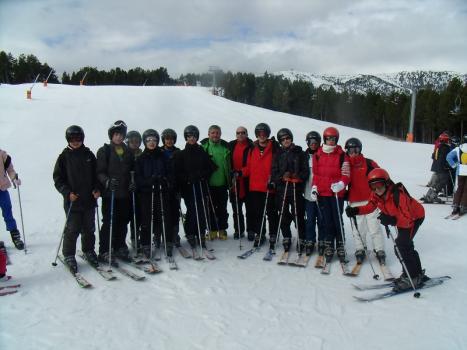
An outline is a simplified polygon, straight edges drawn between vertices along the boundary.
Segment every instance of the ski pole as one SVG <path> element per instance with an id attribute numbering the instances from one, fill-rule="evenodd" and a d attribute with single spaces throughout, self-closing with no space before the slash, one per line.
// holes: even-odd
<path id="1" fill-rule="evenodd" d="M 417 292 L 411 276 L 410 275 L 403 258 L 398 247 L 393 235 L 388 226 L 385 226 L 385 231 L 386 229 L 387 236 L 391 238 L 393 242 L 395 250 L 396 250 L 397 254 L 396 254 L 404 270 L 408 277 L 413 290 L 414 290 L 414 295 L 415 299 L 420 297 L 420 292 Z M 396 226 L 396 232 L 398 235 L 398 230 Z"/>
<path id="2" fill-rule="evenodd" d="M 57 266 L 57 261 L 56 263 L 59 253 L 59 251 L 63 241 L 65 232 L 66 229 L 68 224 L 68 220 L 70 215 L 73 203 L 74 202 L 70 202 L 70 205 L 67 211 L 66 218 L 60 241 L 58 246 L 55 258 L 53 262 L 52 261 L 52 266 Z"/>
<path id="3" fill-rule="evenodd" d="M 18 197 L 19 207 L 20 211 L 20 215 L 22 228 L 24 245 L 24 253 L 27 254 L 26 236 L 24 228 L 24 224 L 22 207 L 22 203 L 21 199 L 20 190 L 19 186 L 14 185 L 15 188 L 16 186 Z M 18 173 L 17 174 L 16 172 L 15 179 L 18 179 Z"/>
<path id="4" fill-rule="evenodd" d="M 278 239 L 279 241 L 281 230 L 281 226 L 282 218 L 284 210 L 286 197 L 288 185 L 288 181 L 286 181 L 286 183 L 283 197 L 279 219 L 278 227 L 276 235 L 276 243 Z"/>
<path id="5" fill-rule="evenodd" d="M 376 273 L 370 258 L 370 254 L 367 247 L 366 243 L 365 243 L 361 234 L 358 227 L 357 221 L 355 217 L 350 218 L 351 225 L 352 227 L 352 221 L 357 233 L 359 238 L 361 242 L 368 257 L 368 260 L 371 268 L 373 272 L 373 279 L 377 280 L 381 277 Z M 353 222 L 352 220 L 353 218 Z"/>
<path id="6" fill-rule="evenodd" d="M 132 197 L 133 217 L 134 237 L 135 258 L 138 254 L 138 236 L 137 232 L 136 213 L 136 206 L 135 193 L 136 192 L 132 191 Z M 136 182 L 135 181 L 135 173 L 134 171 L 130 171 L 131 179 L 132 183 Z"/>
<path id="7" fill-rule="evenodd" d="M 162 186 L 160 182 L 159 183 L 159 192 L 161 211 L 161 215 L 162 229 L 164 240 L 165 257 L 167 258 L 167 241 L 165 225 L 165 221 L 164 217 L 165 217 L 163 201 L 162 190 Z"/>
<path id="8" fill-rule="evenodd" d="M 339 221 L 339 225 L 342 242 L 344 251 L 344 260 L 347 255 L 345 248 L 345 237 L 343 229 L 343 224 L 340 209 L 339 205 L 339 201 L 337 193 L 335 193 L 336 205 Z"/>
<path id="9" fill-rule="evenodd" d="M 197 223 L 198 233 L 200 245 L 201 259 L 203 256 L 203 252 L 201 232 L 200 228 L 199 217 L 197 201 L 196 193 L 195 189 L 195 185 L 193 182 L 192 186 L 193 192 L 193 198 L 195 206 L 196 219 Z M 202 183 L 200 182 L 199 182 L 200 184 Z"/>
<path id="10" fill-rule="evenodd" d="M 115 194 L 115 190 L 112 190 L 111 193 L 111 198 L 110 217 L 109 237 L 109 270 L 107 271 L 111 271 L 111 265 L 112 251 L 112 247 L 113 227 L 113 218 L 114 204 Z"/>
<path id="11" fill-rule="evenodd" d="M 152 260 L 153 253 L 153 249 L 154 231 L 154 184 L 152 185 L 151 200 L 151 215 L 150 234 L 150 253 L 149 260 Z"/>
<path id="12" fill-rule="evenodd" d="M 218 236 L 220 235 L 219 228 L 219 224 L 217 216 L 215 212 L 215 208 L 213 203 L 210 191 L 207 181 L 205 181 L 208 195 L 208 197 L 211 207 L 214 218 L 214 223 L 215 221 Z"/>
<path id="13" fill-rule="evenodd" d="M 234 175 L 234 180 L 233 178 L 234 184 L 235 199 L 236 211 L 237 231 L 239 235 L 239 248 L 241 251 L 242 247 L 242 241 L 240 225 L 239 208 L 238 203 L 239 195 L 237 191 L 237 179 Z"/>
<path id="14" fill-rule="evenodd" d="M 293 187 L 293 193 L 294 207 L 295 225 L 295 226 L 297 230 L 297 253 L 298 251 L 300 256 L 302 253 L 300 249 L 300 236 L 298 222 L 297 206 L 296 195 L 296 182 L 294 181 L 292 181 Z"/>

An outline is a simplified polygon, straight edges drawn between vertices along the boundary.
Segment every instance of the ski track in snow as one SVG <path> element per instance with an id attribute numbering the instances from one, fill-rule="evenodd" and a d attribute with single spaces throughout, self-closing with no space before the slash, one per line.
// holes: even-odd
<path id="1" fill-rule="evenodd" d="M 2 230 L 0 238 L 5 241 L 13 264 L 8 267 L 14 281 L 23 284 L 18 293 L 0 298 L 0 349 L 233 349 L 269 349 L 286 348 L 359 350 L 363 348 L 380 349 L 467 349 L 464 312 L 467 308 L 467 271 L 465 220 L 450 221 L 442 219 L 451 209 L 446 205 L 425 205 L 427 217 L 415 239 L 415 245 L 429 276 L 450 274 L 454 278 L 439 287 L 421 291 L 421 299 L 412 298 L 411 293 L 371 303 L 358 303 L 351 296 L 361 294 L 350 283 L 374 283 L 370 266 L 366 262 L 358 278 L 343 277 L 338 261 L 333 261 L 330 276 L 322 276 L 314 266 L 315 254 L 307 268 L 277 266 L 280 247 L 271 263 L 262 260 L 266 247 L 245 260 L 238 259 L 238 242 L 230 238 L 225 242 L 210 242 L 218 260 L 198 262 L 175 255 L 180 270 L 171 272 L 163 259 L 159 264 L 165 272 L 157 275 L 146 275 L 146 281 L 136 282 L 114 270 L 117 280 L 107 282 L 79 258 L 80 272 L 94 285 L 91 290 L 81 289 L 59 261 L 56 267 L 51 266 L 64 224 L 62 199 L 53 186 L 52 171 L 57 156 L 65 146 L 64 133 L 66 127 L 75 123 L 84 127 L 86 135 L 85 144 L 95 152 L 107 139 L 107 126 L 117 119 L 124 119 L 131 129 L 143 130 L 152 127 L 159 131 L 168 127 L 174 128 L 179 136 L 177 145 L 183 147 L 182 130 L 188 124 L 197 124 L 203 138 L 210 124 L 220 124 L 224 139 L 231 140 L 238 125 L 245 125 L 252 135 L 255 124 L 265 121 L 270 124 L 274 134 L 280 127 L 288 126 L 294 133 L 296 143 L 303 147 L 306 133 L 311 130 L 322 131 L 329 123 L 270 111 L 236 103 L 211 95 L 203 88 L 181 87 L 76 87 L 52 85 L 47 88 L 38 85 L 32 90 L 33 101 L 25 100 L 25 91 L 30 85 L 0 86 L 0 147 L 8 151 L 23 182 L 21 189 L 29 254 L 14 250 L 6 232 Z M 340 144 L 353 135 L 363 140 L 363 153 L 388 169 L 394 181 L 402 181 L 414 197 L 420 197 L 427 189 L 416 185 L 429 180 L 432 146 L 393 141 L 369 132 L 338 126 L 341 133 Z M 395 276 L 401 272 L 389 240 L 385 240 L 389 266 Z M 348 256 L 352 265 L 354 252 L 349 220 L 344 217 Z M 20 226 L 20 219 L 16 192 L 10 189 L 15 216 Z M 244 252 L 252 243 L 244 240 Z M 140 275 L 144 272 L 127 267 Z M 381 274 L 374 259 L 375 270 Z"/>

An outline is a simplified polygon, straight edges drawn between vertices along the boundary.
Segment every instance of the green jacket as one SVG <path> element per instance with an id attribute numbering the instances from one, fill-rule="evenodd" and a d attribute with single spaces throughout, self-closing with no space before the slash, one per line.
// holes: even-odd
<path id="1" fill-rule="evenodd" d="M 218 143 L 214 143 L 207 138 L 206 138 L 201 141 L 202 148 L 207 152 L 211 159 L 218 167 L 218 168 L 211 176 L 209 180 L 209 185 L 215 187 L 226 186 L 230 186 L 230 174 L 231 170 L 230 153 L 229 147 L 227 142 L 221 139 Z"/>

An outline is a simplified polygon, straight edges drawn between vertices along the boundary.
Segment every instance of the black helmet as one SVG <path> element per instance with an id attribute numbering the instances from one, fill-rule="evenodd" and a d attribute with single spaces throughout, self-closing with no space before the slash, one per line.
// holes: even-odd
<path id="1" fill-rule="evenodd" d="M 161 134 L 162 142 L 164 143 L 166 138 L 173 139 L 175 144 L 177 140 L 177 134 L 175 131 L 175 130 L 169 128 L 164 130 L 163 130 Z"/>
<path id="2" fill-rule="evenodd" d="M 108 132 L 109 139 L 111 140 L 114 133 L 118 133 L 117 132 L 122 134 L 125 139 L 127 131 L 127 126 L 125 122 L 121 120 L 118 120 L 115 122 L 109 127 Z"/>
<path id="3" fill-rule="evenodd" d="M 264 123 L 259 123 L 255 128 L 255 135 L 257 138 L 260 131 L 264 131 L 269 138 L 271 131 L 271 130 L 268 124 Z"/>
<path id="4" fill-rule="evenodd" d="M 463 137 L 463 143 L 467 143 L 467 134 L 464 134 Z"/>
<path id="5" fill-rule="evenodd" d="M 318 144 L 319 146 L 321 143 L 321 135 L 316 131 L 311 131 L 307 133 L 306 138 L 306 142 L 308 146 L 310 144 L 312 140 L 315 140 Z"/>
<path id="6" fill-rule="evenodd" d="M 159 141 L 159 135 L 157 131 L 153 129 L 147 129 L 143 134 L 143 142 L 146 147 L 147 142 L 147 138 L 152 137 L 156 138 L 157 140 L 156 145 L 158 145 Z"/>
<path id="7" fill-rule="evenodd" d="M 277 133 L 277 140 L 280 142 L 282 139 L 283 138 L 287 136 L 290 137 L 293 142 L 293 135 L 289 128 L 281 128 Z"/>
<path id="8" fill-rule="evenodd" d="M 459 136 L 455 135 L 454 135 L 452 136 L 451 136 L 450 140 L 453 145 L 458 146 L 460 144 L 460 140 Z"/>
<path id="9" fill-rule="evenodd" d="M 73 138 L 80 138 L 82 143 L 84 140 L 84 133 L 83 129 L 80 126 L 74 125 L 71 126 L 66 129 L 66 131 L 65 136 L 68 143 Z"/>
<path id="10" fill-rule="evenodd" d="M 188 138 L 188 136 L 194 136 L 198 141 L 199 137 L 199 130 L 196 126 L 192 125 L 188 125 L 184 130 L 184 137 L 186 141 Z"/>
<path id="11" fill-rule="evenodd" d="M 357 138 L 351 138 L 346 141 L 345 146 L 344 148 L 347 150 L 350 148 L 358 148 L 359 150 L 358 154 L 359 153 L 362 151 L 362 145 L 361 141 Z"/>
<path id="12" fill-rule="evenodd" d="M 141 135 L 138 131 L 132 130 L 127 133 L 126 138 L 127 143 L 130 141 L 128 140 L 134 139 L 138 140 L 138 141 L 140 145 L 142 141 L 142 137 Z"/>

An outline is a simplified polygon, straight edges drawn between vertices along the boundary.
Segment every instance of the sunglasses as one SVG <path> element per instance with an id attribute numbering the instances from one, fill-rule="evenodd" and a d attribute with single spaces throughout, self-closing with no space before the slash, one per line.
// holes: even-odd
<path id="1" fill-rule="evenodd" d="M 291 137 L 290 136 L 286 136 L 280 139 L 281 142 L 288 140 L 291 140 Z"/>
<path id="2" fill-rule="evenodd" d="M 146 143 L 152 142 L 157 143 L 158 143 L 158 139 L 154 137 L 150 137 L 146 138 Z"/>
<path id="3" fill-rule="evenodd" d="M 78 137 L 80 136 L 76 137 L 71 137 L 69 142 L 81 142 L 83 141 L 82 137 Z"/>
<path id="4" fill-rule="evenodd" d="M 386 186 L 386 185 L 385 181 L 380 181 L 376 182 L 373 182 L 369 184 L 371 190 L 374 191 L 378 189 L 381 189 Z"/>
<path id="5" fill-rule="evenodd" d="M 238 131 L 237 130 L 236 135 L 246 135 L 246 131 Z"/>
<path id="6" fill-rule="evenodd" d="M 319 144 L 318 141 L 317 141 L 314 139 L 309 139 L 311 140 L 307 140 L 307 144 L 310 145 L 317 145 Z"/>

